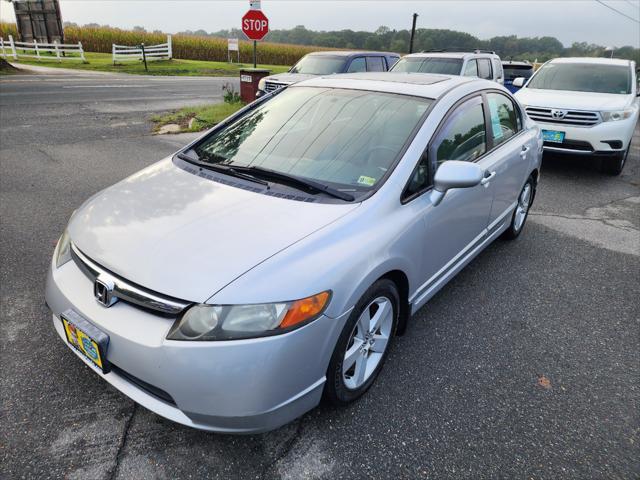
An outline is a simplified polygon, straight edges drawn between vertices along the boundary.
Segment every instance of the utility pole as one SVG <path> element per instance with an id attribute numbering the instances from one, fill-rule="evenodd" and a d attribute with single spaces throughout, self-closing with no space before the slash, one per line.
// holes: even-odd
<path id="1" fill-rule="evenodd" d="M 414 13 L 413 16 L 412 28 L 411 33 L 409 49 L 409 53 L 413 53 L 414 44 L 414 40 L 416 27 L 416 23 L 418 15 L 417 13 Z"/>

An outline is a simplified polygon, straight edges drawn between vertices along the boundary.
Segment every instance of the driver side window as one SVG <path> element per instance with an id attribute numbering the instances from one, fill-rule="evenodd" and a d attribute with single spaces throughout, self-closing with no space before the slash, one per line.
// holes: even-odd
<path id="1" fill-rule="evenodd" d="M 448 160 L 468 161 L 473 162 L 487 151 L 486 128 L 482 98 L 477 96 L 456 107 L 453 112 L 445 121 L 444 127 L 437 133 L 428 150 L 428 154 L 424 154 L 415 169 L 404 193 L 404 199 L 407 200 L 426 190 L 431 184 L 432 175 L 442 163 Z M 433 173 L 429 173 L 431 164 Z"/>
<path id="2" fill-rule="evenodd" d="M 481 97 L 474 98 L 457 107 L 447 121 L 443 129 L 438 134 L 431 150 L 436 165 L 434 171 L 446 160 L 474 161 L 487 151 L 486 129 L 484 111 Z"/>

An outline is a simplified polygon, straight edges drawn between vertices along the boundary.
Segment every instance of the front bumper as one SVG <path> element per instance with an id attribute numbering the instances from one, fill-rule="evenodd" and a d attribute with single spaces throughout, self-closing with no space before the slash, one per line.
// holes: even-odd
<path id="1" fill-rule="evenodd" d="M 603 122 L 590 127 L 580 127 L 568 125 L 547 123 L 536 121 L 542 130 L 552 130 L 565 132 L 565 141 L 561 143 L 544 142 L 544 151 L 568 154 L 614 155 L 626 150 L 629 145 L 635 129 L 636 117 L 632 115 L 629 119 L 613 122 Z"/>
<path id="2" fill-rule="evenodd" d="M 47 277 L 46 300 L 53 313 L 53 323 L 58 335 L 67 343 L 59 314 L 71 308 L 110 337 L 107 359 L 117 367 L 105 374 L 71 348 L 88 365 L 110 384 L 141 405 L 170 420 L 199 429 L 230 433 L 256 433 L 274 429 L 291 421 L 317 405 L 321 398 L 329 359 L 348 313 L 338 318 L 322 317 L 304 327 L 284 335 L 245 340 L 210 342 L 183 342 L 166 340 L 166 334 L 175 320 L 158 316 L 121 301 L 109 308 L 102 307 L 93 297 L 93 284 L 72 261 L 57 269 L 52 266 Z"/>

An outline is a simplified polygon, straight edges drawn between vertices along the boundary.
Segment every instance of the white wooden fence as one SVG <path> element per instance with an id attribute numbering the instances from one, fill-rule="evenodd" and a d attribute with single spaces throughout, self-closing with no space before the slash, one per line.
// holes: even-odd
<path id="1" fill-rule="evenodd" d="M 139 60 L 143 59 L 142 49 L 141 46 L 127 46 L 112 44 L 112 56 L 114 65 L 118 61 Z M 163 44 L 144 46 L 144 51 L 147 60 L 151 60 L 172 59 L 172 42 L 171 35 L 167 35 L 167 42 Z"/>
<path id="2" fill-rule="evenodd" d="M 84 52 L 81 41 L 76 44 L 40 43 L 35 40 L 32 42 L 16 42 L 10 34 L 7 41 L 0 37 L 0 56 L 17 60 L 21 57 L 41 59 L 51 59 L 55 57 L 58 61 L 67 60 L 80 60 L 85 61 Z"/>

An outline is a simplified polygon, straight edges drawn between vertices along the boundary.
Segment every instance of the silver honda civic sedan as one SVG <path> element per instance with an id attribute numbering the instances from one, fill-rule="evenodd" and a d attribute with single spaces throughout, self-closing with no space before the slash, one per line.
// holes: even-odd
<path id="1" fill-rule="evenodd" d="M 439 289 L 498 236 L 514 240 L 522 232 L 538 183 L 542 148 L 541 132 L 507 90 L 491 81 L 441 75 L 380 73 L 343 75 L 308 80 L 260 98 L 177 153 L 94 195 L 75 211 L 55 250 L 47 280 L 46 297 L 57 333 L 77 356 L 109 383 L 140 404 L 166 418 L 195 428 L 232 433 L 252 433 L 273 429 L 291 421 L 325 400 L 341 405 L 356 400 L 372 385 L 383 365 L 394 336 L 403 332 L 410 319 Z"/>

